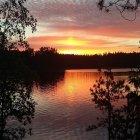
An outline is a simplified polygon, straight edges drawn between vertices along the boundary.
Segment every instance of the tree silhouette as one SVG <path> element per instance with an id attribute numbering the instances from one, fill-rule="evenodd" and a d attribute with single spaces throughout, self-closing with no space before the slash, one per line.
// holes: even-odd
<path id="1" fill-rule="evenodd" d="M 90 89 L 93 96 L 93 100 L 95 104 L 99 109 L 104 111 L 107 112 L 107 118 L 103 119 L 102 118 L 102 123 L 98 126 L 107 124 L 107 126 L 109 134 L 109 140 L 111 140 L 111 138 L 113 134 L 111 133 L 110 133 L 112 129 L 112 116 L 114 108 L 112 101 L 115 101 L 119 99 L 124 97 L 123 92 L 124 94 L 126 86 L 124 84 L 124 80 L 120 80 L 116 81 L 114 79 L 113 72 L 110 71 L 112 70 L 107 70 L 109 71 L 105 71 L 104 74 L 105 78 L 101 76 L 96 82 L 97 83 L 92 86 L 94 87 Z M 94 126 L 94 128 L 98 128 L 96 127 Z"/>
<path id="2" fill-rule="evenodd" d="M 42 56 L 40 55 L 44 56 L 47 55 L 45 56 L 49 55 L 53 55 L 58 54 L 57 51 L 57 49 L 49 47 L 42 47 L 38 50 L 40 51 L 36 51 L 36 55 L 38 55 Z"/>
<path id="3" fill-rule="evenodd" d="M 123 80 L 118 80 L 117 82 L 114 78 L 113 74 L 111 71 L 105 72 L 106 77 L 104 78 L 99 78 L 96 83 L 91 90 L 91 92 L 93 96 L 93 100 L 94 102 L 102 111 L 107 112 L 107 117 L 103 118 L 101 118 L 101 120 L 98 125 L 93 125 L 88 127 L 87 130 L 91 130 L 96 128 L 100 126 L 107 126 L 108 130 L 108 139 L 111 140 L 129 140 L 127 139 L 135 140 L 139 140 L 140 138 L 140 133 L 139 135 L 140 127 L 140 99 L 139 91 L 140 85 L 140 71 L 138 70 L 136 71 L 131 71 L 127 84 L 124 83 L 127 83 Z M 127 102 L 119 108 L 112 105 L 114 101 L 119 101 L 120 99 L 124 99 L 122 100 Z"/>
<path id="4" fill-rule="evenodd" d="M 137 10 L 140 5 L 140 0 L 112 0 L 114 1 L 110 0 L 98 0 L 97 5 L 98 6 L 100 10 L 105 10 L 105 12 L 109 12 L 111 9 L 111 7 L 115 7 L 119 12 L 123 18 L 130 21 L 134 21 L 136 18 Z M 129 11 L 134 12 L 134 17 L 131 19 L 125 16 L 125 13 Z"/>
<path id="5" fill-rule="evenodd" d="M 24 67 L 22 67 L 19 64 L 20 70 L 9 69 L 3 73 L 4 72 L 0 71 L 0 139 L 3 140 L 21 140 L 25 135 L 27 133 L 31 134 L 31 128 L 26 129 L 26 125 L 30 124 L 34 116 L 35 108 L 35 103 L 31 96 L 32 86 L 32 80 L 29 78 L 29 73 L 26 70 L 24 71 Z M 18 126 L 9 127 L 9 122 L 14 121 L 12 120 L 17 121 L 21 124 Z M 28 75 L 24 74 L 25 71 L 28 73 Z M 17 65 L 16 69 L 19 67 Z"/>
<path id="6" fill-rule="evenodd" d="M 18 46 L 27 47 L 25 48 L 29 47 L 29 46 L 26 40 L 26 34 L 25 32 L 27 27 L 31 27 L 32 32 L 34 32 L 36 29 L 37 20 L 31 15 L 30 14 L 28 10 L 24 5 L 26 1 L 27 0 L 5 0 L 0 2 L 0 50 L 4 50 L 17 49 Z"/>
<path id="7" fill-rule="evenodd" d="M 32 53 L 26 40 L 26 29 L 31 27 L 32 32 L 36 31 L 36 27 L 37 21 L 29 12 L 25 5 L 26 0 L 2 0 L 0 3 L 0 59 L 0 64 L 1 62 L 0 71 L 0 140 L 21 140 L 25 135 L 27 133 L 31 134 L 31 128 L 27 129 L 24 127 L 31 123 L 33 116 L 34 118 L 35 107 L 35 103 L 31 96 L 32 86 L 32 80 L 30 80 L 31 76 L 31 71 L 27 65 L 21 60 L 17 52 L 8 50 L 14 50 L 22 47 L 27 48 L 28 52 Z M 9 125 L 13 120 L 17 122 L 18 126 L 13 126 Z"/>

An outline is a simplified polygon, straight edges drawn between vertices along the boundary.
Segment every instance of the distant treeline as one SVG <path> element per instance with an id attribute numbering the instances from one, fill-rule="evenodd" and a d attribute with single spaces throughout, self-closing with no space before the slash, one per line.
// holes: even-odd
<path id="1" fill-rule="evenodd" d="M 94 55 L 74 55 L 58 54 L 56 49 L 53 48 L 43 47 L 39 49 L 41 50 L 35 51 L 30 48 L 24 51 L 13 50 L 9 51 L 0 51 L 0 63 L 1 67 L 2 65 L 5 61 L 8 61 L 7 65 L 9 65 L 9 61 L 10 62 L 12 66 L 14 63 L 18 63 L 19 61 L 23 63 L 30 68 L 30 69 L 39 73 L 47 72 L 53 72 L 62 71 L 66 69 L 80 69 L 107 68 L 135 68 L 140 67 L 140 53 L 132 52 L 134 53 L 121 53 L 123 52 L 117 53 L 109 53 L 101 55 L 98 54 Z"/>

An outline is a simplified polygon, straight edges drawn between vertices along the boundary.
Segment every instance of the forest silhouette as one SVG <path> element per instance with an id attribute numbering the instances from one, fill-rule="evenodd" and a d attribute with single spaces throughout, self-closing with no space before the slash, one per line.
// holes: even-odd
<path id="1" fill-rule="evenodd" d="M 0 56 L 2 61 L 0 63 L 2 66 L 3 61 L 10 61 L 4 56 L 12 56 L 13 61 L 15 61 L 18 59 L 24 65 L 29 69 L 34 72 L 40 74 L 40 75 L 49 72 L 61 72 L 67 69 L 97 69 L 104 68 L 106 69 L 111 68 L 109 69 L 116 68 L 139 68 L 140 66 L 140 53 L 132 52 L 134 53 L 125 53 L 121 52 L 113 53 L 98 54 L 92 55 L 76 55 L 70 54 L 72 55 L 64 54 L 58 54 L 56 49 L 47 47 L 40 48 L 40 50 L 36 51 L 32 50 L 34 49 L 29 48 L 24 51 L 13 50 L 9 51 L 0 51 Z"/>

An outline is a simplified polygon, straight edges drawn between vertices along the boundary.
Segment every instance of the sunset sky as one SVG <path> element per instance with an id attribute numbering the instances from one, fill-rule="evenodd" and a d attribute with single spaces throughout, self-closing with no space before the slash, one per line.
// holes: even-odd
<path id="1" fill-rule="evenodd" d="M 137 19 L 132 22 L 124 20 L 116 10 L 112 8 L 110 13 L 106 13 L 98 9 L 96 4 L 96 0 L 28 0 L 28 8 L 33 15 L 37 18 L 38 22 L 37 31 L 33 35 L 29 32 L 27 33 L 27 37 L 30 44 L 35 50 L 39 49 L 41 47 L 53 47 L 57 49 L 59 53 L 71 54 L 91 54 L 109 52 L 127 52 L 140 51 L 139 46 L 140 46 L 139 42 L 140 38 L 140 14 L 138 10 L 137 15 Z M 128 13 L 130 19 L 134 17 L 134 13 L 129 13 Z"/>

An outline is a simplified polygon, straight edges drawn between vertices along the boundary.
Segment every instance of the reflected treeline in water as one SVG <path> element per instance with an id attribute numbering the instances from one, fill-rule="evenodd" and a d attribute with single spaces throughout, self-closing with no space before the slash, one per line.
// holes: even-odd
<path id="1" fill-rule="evenodd" d="M 138 70 L 132 71 L 130 73 L 127 81 L 121 80 L 115 80 L 114 77 L 113 73 L 109 70 L 105 72 L 104 71 L 105 77 L 104 79 L 102 75 L 96 82 L 96 83 L 91 90 L 91 93 L 93 97 L 93 102 L 95 103 L 96 107 L 103 111 L 105 117 L 98 118 L 99 122 L 97 125 L 92 125 L 87 128 L 87 130 L 91 130 L 95 129 L 99 127 L 106 126 L 108 129 L 108 139 L 111 140 L 139 140 L 140 138 L 140 95 L 139 91 L 140 85 L 140 69 L 136 69 Z"/>
<path id="2" fill-rule="evenodd" d="M 13 54 L 9 55 L 5 52 L 1 52 L 0 61 L 1 66 L 0 69 L 0 140 L 20 140 L 25 137 L 26 133 L 31 134 L 32 129 L 29 124 L 31 124 L 32 120 L 34 116 L 35 108 L 35 103 L 31 95 L 33 82 L 31 71 L 22 63 L 18 57 Z"/>
<path id="3" fill-rule="evenodd" d="M 57 82 L 64 79 L 64 73 L 66 72 L 47 72 L 45 73 L 39 74 L 37 80 L 36 81 L 38 82 L 36 82 L 38 86 L 42 87 L 46 87 L 48 85 L 55 86 Z"/>

